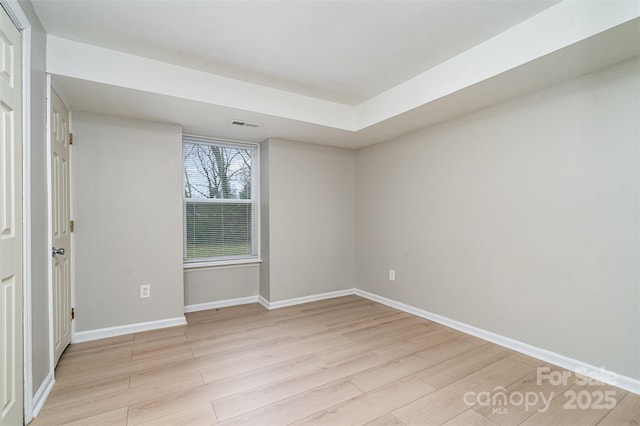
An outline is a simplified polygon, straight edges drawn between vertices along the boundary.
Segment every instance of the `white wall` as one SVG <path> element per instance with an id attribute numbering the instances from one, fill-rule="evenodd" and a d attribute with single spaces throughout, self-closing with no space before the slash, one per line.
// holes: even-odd
<path id="1" fill-rule="evenodd" d="M 267 148 L 262 149 L 263 163 L 268 162 L 268 182 L 262 181 L 262 185 L 268 185 L 268 241 L 264 242 L 262 254 L 268 276 L 263 273 L 262 280 L 269 279 L 261 287 L 261 295 L 268 290 L 268 300 L 272 302 L 355 287 L 355 152 L 350 150 L 274 139 L 269 139 Z"/>
<path id="2" fill-rule="evenodd" d="M 187 306 L 229 299 L 260 295 L 270 302 L 353 288 L 355 283 L 355 152 L 337 148 L 273 139 L 261 143 L 261 252 L 262 264 L 185 271 L 185 302 Z"/>
<path id="3" fill-rule="evenodd" d="M 629 62 L 385 143 L 357 151 L 357 287 L 389 298 L 635 378 L 640 378 L 639 197 L 640 89 L 639 61 Z M 396 269 L 397 281 L 392 284 L 387 279 L 389 267 Z"/>
<path id="4" fill-rule="evenodd" d="M 184 299 L 183 270 L 182 143 L 181 126 L 119 119 L 85 113 L 74 113 L 72 118 L 74 135 L 73 156 L 73 209 L 76 228 L 74 234 L 74 267 L 76 306 L 76 331 L 83 331 L 179 317 L 183 315 Z M 140 284 L 151 284 L 151 298 L 139 299 Z"/>
<path id="5" fill-rule="evenodd" d="M 187 269 L 184 273 L 185 298 L 184 302 L 186 306 L 210 303 L 217 301 L 249 297 L 258 295 L 260 278 L 260 264 L 252 264 L 250 265 L 238 265 L 222 267 L 195 269 Z"/>
<path id="6" fill-rule="evenodd" d="M 260 269 L 259 295 L 267 301 L 271 301 L 270 290 L 270 277 L 271 273 L 270 264 L 270 240 L 269 181 L 270 169 L 269 160 L 270 156 L 269 151 L 270 142 L 268 140 L 261 142 L 260 149 L 260 229 L 260 243 L 261 247 L 260 254 L 262 262 Z"/>

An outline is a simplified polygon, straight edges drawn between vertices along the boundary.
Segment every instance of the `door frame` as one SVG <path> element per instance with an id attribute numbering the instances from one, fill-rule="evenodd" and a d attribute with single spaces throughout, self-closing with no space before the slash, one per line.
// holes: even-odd
<path id="1" fill-rule="evenodd" d="M 33 402 L 32 347 L 31 300 L 31 165 L 31 104 L 30 100 L 31 90 L 31 23 L 20 6 L 17 0 L 0 0 L 0 4 L 5 10 L 22 35 L 21 45 L 22 55 L 22 138 L 23 162 L 22 166 L 23 180 L 23 215 L 22 219 L 23 231 L 23 251 L 22 255 L 23 271 L 23 371 L 23 414 L 25 423 L 29 423 L 34 418 Z"/>
<path id="2" fill-rule="evenodd" d="M 47 245 L 48 249 L 53 248 L 52 197 L 53 191 L 51 177 L 52 166 L 51 161 L 51 137 L 50 133 L 51 125 L 51 106 L 52 78 L 50 74 L 46 74 L 46 86 L 45 90 L 46 98 L 46 116 L 45 131 L 46 135 L 45 139 L 46 147 L 46 171 L 47 193 Z M 52 275 L 53 261 L 52 256 L 49 254 L 47 264 L 48 313 L 49 359 L 49 374 L 52 378 L 52 384 L 55 383 L 54 346 L 53 299 L 53 279 Z"/>

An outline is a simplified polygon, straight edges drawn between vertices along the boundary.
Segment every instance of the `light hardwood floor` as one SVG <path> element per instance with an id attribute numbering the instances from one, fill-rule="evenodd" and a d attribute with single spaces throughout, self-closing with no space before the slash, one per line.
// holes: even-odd
<path id="1" fill-rule="evenodd" d="M 577 378 L 572 373 L 565 384 L 537 383 L 537 367 L 546 366 L 543 362 L 440 325 L 353 295 L 269 311 L 257 304 L 187 314 L 188 325 L 69 346 L 56 369 L 56 385 L 33 426 L 52 425 L 287 425 L 291 424 L 356 425 L 448 424 L 605 425 L 640 424 L 640 397 L 608 385 L 576 383 Z M 611 396 L 617 404 L 614 409 L 598 408 L 599 394 Z M 567 406 L 574 392 L 577 398 L 575 410 Z M 551 371 L 561 371 L 558 367 L 550 366 Z M 540 399 L 550 400 L 548 407 Z"/>

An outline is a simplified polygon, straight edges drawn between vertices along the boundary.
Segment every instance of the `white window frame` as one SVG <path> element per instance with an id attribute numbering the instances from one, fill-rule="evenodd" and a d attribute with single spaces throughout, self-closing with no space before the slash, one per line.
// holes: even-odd
<path id="1" fill-rule="evenodd" d="M 185 165 L 184 158 L 182 160 L 182 176 L 183 182 L 182 186 L 183 208 L 183 265 L 184 269 L 190 269 L 214 267 L 261 263 L 260 247 L 260 144 L 254 143 L 224 139 L 206 137 L 184 134 L 182 140 L 182 155 L 184 155 L 184 147 L 185 143 L 195 143 L 229 147 L 236 148 L 250 148 L 254 150 L 251 167 L 251 198 L 250 202 L 253 206 L 252 211 L 252 244 L 256 254 L 244 257 L 187 259 L 187 241 L 186 224 L 187 219 L 186 212 L 187 200 L 184 188 Z M 238 202 L 238 200 L 228 200 L 221 199 L 214 201 L 219 203 L 232 202 Z M 188 199 L 192 202 L 208 202 L 202 200 L 194 199 Z"/>

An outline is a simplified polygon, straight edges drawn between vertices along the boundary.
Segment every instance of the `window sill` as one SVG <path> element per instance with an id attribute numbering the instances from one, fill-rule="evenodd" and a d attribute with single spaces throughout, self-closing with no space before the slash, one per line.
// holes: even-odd
<path id="1" fill-rule="evenodd" d="M 186 270 L 217 269 L 217 268 L 236 267 L 248 266 L 261 264 L 262 260 L 258 258 L 248 259 L 233 260 L 210 262 L 199 262 L 183 263 L 183 269 Z"/>

